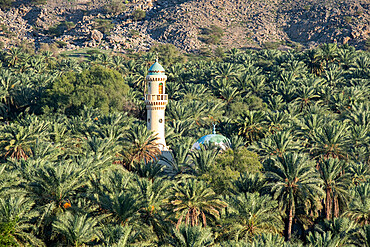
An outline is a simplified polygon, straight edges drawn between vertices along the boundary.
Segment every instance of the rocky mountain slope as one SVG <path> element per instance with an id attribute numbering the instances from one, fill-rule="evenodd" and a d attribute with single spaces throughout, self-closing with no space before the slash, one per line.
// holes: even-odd
<path id="1" fill-rule="evenodd" d="M 157 42 L 173 44 L 183 50 L 189 52 L 195 52 L 205 49 L 214 49 L 218 47 L 230 48 L 291 47 L 308 47 L 327 42 L 347 43 L 361 49 L 366 48 L 370 40 L 370 2 L 366 0 L 184 0 L 133 0 L 129 1 L 105 0 L 49 0 L 46 4 L 36 5 L 25 0 L 14 2 L 12 8 L 0 11 L 0 44 L 5 48 L 24 42 L 31 43 L 38 47 L 53 43 L 64 49 L 73 49 L 85 47 L 98 47 L 125 52 L 129 50 L 147 50 Z M 113 8 L 119 5 L 118 10 Z"/>

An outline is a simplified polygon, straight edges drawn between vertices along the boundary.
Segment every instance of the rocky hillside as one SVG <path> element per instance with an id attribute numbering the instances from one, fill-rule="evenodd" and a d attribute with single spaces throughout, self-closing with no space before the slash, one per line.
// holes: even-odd
<path id="1" fill-rule="evenodd" d="M 125 52 L 132 50 L 147 50 L 156 42 L 173 44 L 183 50 L 189 52 L 195 52 L 220 47 L 228 48 L 235 47 L 239 48 L 250 47 L 256 48 L 265 47 L 278 47 L 282 48 L 315 46 L 321 43 L 328 42 L 347 43 L 361 49 L 367 48 L 370 41 L 370 2 L 366 0 L 233 0 L 124 0 L 50 0 L 45 4 L 36 4 L 26 1 L 15 1 L 11 8 L 0 10 L 0 44 L 5 48 L 22 43 L 31 43 L 38 47 L 54 44 L 63 49 L 73 49 L 85 47 L 98 47 Z"/>

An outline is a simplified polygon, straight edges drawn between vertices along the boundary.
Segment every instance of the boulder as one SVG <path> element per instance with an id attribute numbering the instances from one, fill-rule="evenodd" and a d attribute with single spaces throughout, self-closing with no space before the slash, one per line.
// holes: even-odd
<path id="1" fill-rule="evenodd" d="M 91 31 L 91 39 L 99 43 L 100 43 L 103 38 L 104 34 L 103 36 L 103 33 L 95 29 Z"/>

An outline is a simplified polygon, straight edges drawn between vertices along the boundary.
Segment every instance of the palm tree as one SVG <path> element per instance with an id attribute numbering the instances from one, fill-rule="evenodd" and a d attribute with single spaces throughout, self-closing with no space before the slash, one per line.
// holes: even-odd
<path id="1" fill-rule="evenodd" d="M 265 121 L 265 115 L 263 111 L 247 111 L 247 112 L 243 114 L 237 118 L 237 124 L 239 127 L 239 133 L 240 135 L 244 135 L 249 143 L 256 141 L 263 137 L 266 130 Z"/>
<path id="2" fill-rule="evenodd" d="M 41 139 L 45 138 L 46 131 L 48 127 L 48 123 L 44 121 L 39 121 L 37 117 L 30 119 L 22 124 L 18 124 L 12 123 L 8 125 L 4 125 L 0 126 L 0 156 L 4 158 L 9 157 L 19 159 L 26 159 L 32 155 L 31 150 L 31 145 L 35 143 L 37 139 Z"/>
<path id="3" fill-rule="evenodd" d="M 306 64 L 309 69 L 310 73 L 314 74 L 319 75 L 324 71 L 324 63 L 322 59 L 322 54 L 320 50 L 316 49 L 311 49 L 304 52 L 304 60 Z"/>
<path id="4" fill-rule="evenodd" d="M 352 235 L 353 243 L 357 245 L 357 246 L 370 247 L 370 225 L 365 225 Z"/>
<path id="5" fill-rule="evenodd" d="M 330 232 L 325 232 L 322 234 L 321 234 L 317 232 L 314 233 L 314 235 L 311 231 L 307 237 L 307 242 L 308 242 L 307 246 L 312 247 L 336 247 L 343 246 L 344 242 L 343 239 L 340 238 L 340 236 L 332 236 L 334 235 Z"/>
<path id="6" fill-rule="evenodd" d="M 370 180 L 370 168 L 368 164 L 363 162 L 355 163 L 354 162 L 349 165 L 349 173 L 353 184 L 357 186 Z"/>
<path id="7" fill-rule="evenodd" d="M 153 180 L 157 177 L 158 177 L 164 172 L 165 166 L 165 165 L 158 160 L 158 161 L 145 162 L 143 161 L 137 164 L 136 167 L 136 174 L 140 176 L 148 179 Z M 162 155 L 160 158 L 161 161 L 162 157 Z"/>
<path id="8" fill-rule="evenodd" d="M 284 240 L 284 239 L 281 235 L 277 234 L 267 233 L 262 233 L 261 235 L 257 236 L 254 237 L 252 244 L 252 246 L 264 246 L 268 247 L 279 246 L 290 247 Z"/>
<path id="9" fill-rule="evenodd" d="M 146 127 L 141 125 L 136 125 L 132 130 L 128 131 L 126 136 L 124 137 L 124 141 L 127 145 L 124 150 L 123 153 L 124 164 L 127 169 L 130 170 L 135 166 L 135 164 L 140 162 L 143 160 L 148 163 L 150 160 L 157 159 L 157 157 L 160 153 L 160 151 L 156 144 L 157 137 L 150 132 Z"/>
<path id="10" fill-rule="evenodd" d="M 125 225 L 131 222 L 135 222 L 137 219 L 137 213 L 140 208 L 140 201 L 138 201 L 138 195 L 131 192 L 125 191 L 123 190 L 118 193 L 110 194 L 100 194 L 95 196 L 97 202 L 104 213 L 110 213 L 109 219 L 117 224 Z"/>
<path id="11" fill-rule="evenodd" d="M 53 231 L 61 235 L 66 238 L 69 244 L 76 247 L 80 246 L 84 246 L 89 243 L 93 242 L 99 238 L 100 234 L 100 230 L 98 224 L 102 217 L 90 217 L 86 214 L 82 215 L 67 213 L 59 216 L 57 220 L 53 224 Z"/>
<path id="12" fill-rule="evenodd" d="M 277 199 L 280 205 L 287 215 L 286 222 L 286 238 L 288 241 L 291 239 L 293 220 L 295 216 L 295 212 L 300 202 L 302 203 L 306 201 L 316 201 L 317 197 L 322 195 L 323 191 L 321 188 L 322 181 L 320 180 L 319 175 L 315 168 L 315 164 L 309 160 L 307 156 L 301 154 L 291 153 L 286 153 L 276 159 L 271 159 L 266 162 L 266 176 L 268 183 L 266 187 L 271 190 L 274 198 Z"/>
<path id="13" fill-rule="evenodd" d="M 191 179 L 187 181 L 181 182 L 173 188 L 173 192 L 169 199 L 169 205 L 175 215 L 175 218 L 177 218 L 177 223 L 176 227 L 178 228 L 183 221 L 184 221 L 186 225 L 196 226 L 201 224 L 202 221 L 203 226 L 207 226 L 207 218 L 218 218 L 220 214 L 221 209 L 227 206 L 227 204 L 218 198 L 214 191 L 206 185 L 203 181 L 199 181 L 194 179 Z"/>
<path id="14" fill-rule="evenodd" d="M 347 210 L 344 214 L 344 216 L 348 216 L 349 217 L 357 222 L 362 225 L 367 225 L 370 221 L 370 185 L 369 183 L 359 184 L 358 186 L 353 188 L 352 193 L 352 199 L 349 205 Z"/>
<path id="15" fill-rule="evenodd" d="M 316 89 L 312 87 L 302 86 L 298 88 L 297 92 L 297 96 L 299 96 L 294 100 L 300 105 L 301 109 L 302 109 L 306 108 L 311 102 L 314 99 L 319 97 L 316 92 Z"/>
<path id="16" fill-rule="evenodd" d="M 336 86 L 344 81 L 344 79 L 342 76 L 342 72 L 343 73 L 339 66 L 338 66 L 334 64 L 330 64 L 327 69 L 323 75 L 323 77 L 328 83 L 331 87 L 338 87 Z"/>
<path id="17" fill-rule="evenodd" d="M 21 168 L 22 176 L 26 181 L 24 184 L 24 189 L 29 193 L 30 197 L 34 199 L 36 203 L 36 207 L 40 210 L 41 216 L 38 220 L 39 227 L 41 225 L 40 233 L 46 238 L 50 226 L 55 216 L 61 213 L 71 206 L 75 206 L 77 194 L 86 184 L 84 177 L 86 169 L 76 165 L 76 163 L 69 161 L 70 162 L 65 161 L 57 163 L 52 163 L 44 162 L 35 167 L 30 167 L 31 163 L 22 170 Z"/>
<path id="18" fill-rule="evenodd" d="M 20 81 L 16 80 L 9 70 L 5 70 L 0 73 L 0 102 L 4 103 L 5 105 L 9 107 L 15 104 L 14 96 L 13 93 L 15 90 L 17 85 L 19 85 Z"/>
<path id="19" fill-rule="evenodd" d="M 267 87 L 266 84 L 266 77 L 263 75 L 255 75 L 257 76 L 253 76 L 249 82 L 248 87 L 248 91 L 250 91 L 254 94 L 258 96 L 260 96 L 265 92 Z"/>
<path id="20" fill-rule="evenodd" d="M 5 60 L 7 61 L 9 67 L 14 67 L 21 61 L 24 54 L 20 48 L 12 47 L 7 51 L 7 52 L 5 56 Z"/>
<path id="21" fill-rule="evenodd" d="M 338 50 L 338 61 L 342 68 L 346 70 L 347 70 L 353 66 L 354 64 L 354 59 L 356 56 L 355 50 L 354 47 L 349 47 L 354 49 L 343 49 L 343 48 Z"/>
<path id="22" fill-rule="evenodd" d="M 284 100 L 282 96 L 278 94 L 279 95 L 271 94 L 269 97 L 267 101 L 268 109 L 270 109 L 272 111 L 279 111 L 285 108 L 286 106 L 286 102 L 284 102 Z"/>
<path id="23" fill-rule="evenodd" d="M 219 88 L 220 97 L 221 95 L 222 99 L 226 101 L 226 105 L 228 106 L 240 93 L 240 89 L 239 89 L 235 87 L 224 87 L 220 89 Z"/>
<path id="24" fill-rule="evenodd" d="M 172 150 L 173 161 L 167 160 L 164 161 L 167 163 L 167 168 L 166 170 L 167 172 L 172 170 L 172 175 L 176 175 L 182 172 L 184 168 L 188 166 L 191 148 L 195 141 L 195 139 L 191 137 L 181 137 L 173 139 L 173 142 L 169 142 L 170 145 Z"/>
<path id="25" fill-rule="evenodd" d="M 344 123 L 337 121 L 333 121 L 326 124 L 320 128 L 316 129 L 310 136 L 311 141 L 312 145 L 311 151 L 315 157 L 320 156 L 327 158 L 331 157 L 336 159 L 337 157 L 342 159 L 347 157 L 346 151 L 348 140 L 348 125 Z"/>
<path id="26" fill-rule="evenodd" d="M 122 69 L 124 65 L 125 59 L 123 56 L 113 56 L 112 59 L 111 63 L 111 67 L 115 68 L 114 69 L 119 71 L 122 72 Z"/>
<path id="27" fill-rule="evenodd" d="M 328 158 L 330 159 L 320 161 L 319 167 L 320 175 L 323 182 L 323 188 L 326 194 L 325 207 L 326 218 L 328 221 L 333 213 L 333 217 L 338 217 L 340 212 L 340 207 L 346 207 L 348 200 L 349 196 L 348 192 L 351 182 L 349 173 L 344 174 L 346 164 L 337 159 Z"/>
<path id="28" fill-rule="evenodd" d="M 139 246 L 143 247 L 148 246 L 153 246 L 153 241 L 149 240 L 151 239 L 147 239 L 144 241 L 140 241 L 139 236 L 140 233 L 138 231 L 134 230 L 132 226 L 110 225 L 105 227 L 101 229 L 103 237 L 100 239 L 105 243 L 101 246 L 108 247 L 122 247 Z"/>
<path id="29" fill-rule="evenodd" d="M 4 198 L 0 198 L 0 229 L 1 231 L 0 244 L 4 246 L 20 246 L 27 245 L 29 244 L 33 246 L 45 246 L 42 241 L 35 237 L 35 226 L 31 222 L 36 219 L 40 214 L 33 208 L 35 204 L 31 199 L 26 197 L 22 195 L 11 195 Z M 8 239 L 8 243 L 2 243 L 2 241 Z"/>
<path id="30" fill-rule="evenodd" d="M 243 173 L 239 175 L 241 176 L 234 182 L 235 193 L 252 193 L 259 192 L 261 193 L 266 184 L 265 176 L 263 174 L 259 173 Z"/>
<path id="31" fill-rule="evenodd" d="M 135 181 L 135 185 L 137 192 L 140 196 L 138 199 L 141 207 L 138 212 L 140 215 L 140 222 L 149 227 L 153 228 L 153 229 L 159 240 L 164 240 L 166 233 L 168 223 L 165 222 L 165 215 L 163 214 L 168 198 L 168 193 L 173 185 L 172 183 L 166 180 L 157 177 L 154 181 L 152 180 L 137 178 Z"/>
<path id="32" fill-rule="evenodd" d="M 250 239 L 252 237 L 262 233 L 277 233 L 283 228 L 283 223 L 278 208 L 278 203 L 269 196 L 260 196 L 259 193 L 247 193 L 230 197 L 229 202 L 229 206 L 228 210 L 232 213 L 225 215 L 226 220 L 229 224 L 231 234 L 238 240 L 244 238 Z"/>
<path id="33" fill-rule="evenodd" d="M 214 239 L 212 235 L 211 229 L 207 228 L 203 228 L 200 226 L 195 226 L 185 225 L 181 224 L 178 228 L 172 230 L 172 236 L 168 241 L 170 245 L 170 246 L 179 247 L 205 247 L 210 246 L 214 243 Z"/>
<path id="34" fill-rule="evenodd" d="M 3 164 L 0 168 L 0 198 L 4 197 L 17 191 L 17 187 L 21 181 L 18 176 L 19 176 L 17 169 L 9 169 L 12 165 L 10 161 L 9 164 Z"/>
<path id="35" fill-rule="evenodd" d="M 222 63 L 217 66 L 216 69 L 213 74 L 215 79 L 224 79 L 229 82 L 229 83 L 232 82 L 233 82 L 238 75 L 241 69 L 242 68 L 240 68 L 234 64 L 228 63 Z"/>
<path id="36" fill-rule="evenodd" d="M 185 100 L 188 101 L 197 100 L 201 100 L 205 98 L 210 97 L 210 93 L 208 88 L 202 84 L 195 84 L 185 83 L 185 87 L 178 92 L 176 92 L 177 94 Z"/>
<path id="37" fill-rule="evenodd" d="M 256 151 L 259 155 L 265 159 L 272 156 L 280 156 L 280 157 L 285 153 L 290 152 L 299 151 L 302 149 L 298 142 L 293 140 L 293 134 L 289 131 L 282 131 L 274 133 L 274 134 L 267 137 L 256 143 L 250 147 L 251 149 Z"/>
<path id="38" fill-rule="evenodd" d="M 218 155 L 220 151 L 218 148 L 206 147 L 202 145 L 200 150 L 190 153 L 191 161 L 192 161 L 192 165 L 190 166 L 193 171 L 199 175 L 209 172 L 209 171 L 214 164 L 215 164 L 217 156 Z"/>
<path id="39" fill-rule="evenodd" d="M 336 59 L 338 55 L 338 48 L 336 44 L 337 43 L 324 43 L 326 44 L 322 44 L 320 48 L 322 56 L 323 59 L 328 63 L 334 62 Z"/>
<path id="40" fill-rule="evenodd" d="M 321 233 L 319 234 L 323 234 L 326 232 L 331 232 L 333 237 L 340 237 L 343 242 L 347 242 L 353 233 L 358 229 L 358 225 L 353 221 L 347 218 L 333 218 L 333 220 L 324 220 L 324 221 L 320 223 L 315 225 L 314 228 L 315 231 Z"/>

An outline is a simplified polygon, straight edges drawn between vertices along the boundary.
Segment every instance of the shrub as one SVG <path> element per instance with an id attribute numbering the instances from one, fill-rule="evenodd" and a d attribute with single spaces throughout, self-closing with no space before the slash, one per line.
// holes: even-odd
<path id="1" fill-rule="evenodd" d="M 143 20 L 146 16 L 146 12 L 140 9 L 135 9 L 137 10 L 134 10 L 132 14 L 132 18 L 134 21 L 138 21 Z"/>
<path id="2" fill-rule="evenodd" d="M 132 37 L 136 37 L 141 33 L 139 31 L 134 29 L 130 29 L 129 32 L 130 36 Z"/>
<path id="3" fill-rule="evenodd" d="M 208 44 L 215 44 L 219 43 L 224 33 L 223 29 L 222 28 L 215 25 L 211 25 L 210 28 L 207 28 L 203 29 L 202 34 L 203 34 L 202 39 L 202 41 Z"/>
<path id="4" fill-rule="evenodd" d="M 221 47 L 217 47 L 214 52 L 215 56 L 219 58 L 223 58 L 225 57 L 225 53 L 223 48 Z"/>
<path id="5" fill-rule="evenodd" d="M 0 8 L 4 10 L 10 8 L 13 2 L 13 0 L 0 0 Z"/>
<path id="6" fill-rule="evenodd" d="M 37 5 L 43 5 L 47 3 L 47 0 L 31 0 L 30 2 Z"/>
<path id="7" fill-rule="evenodd" d="M 275 49 L 280 48 L 278 47 L 282 44 L 279 42 L 265 42 L 263 45 L 264 48 L 267 49 Z"/>
<path id="8" fill-rule="evenodd" d="M 104 19 L 96 18 L 98 19 L 94 19 L 94 28 L 105 34 L 109 34 L 110 32 L 114 27 L 114 25 L 110 19 Z"/>
<path id="9" fill-rule="evenodd" d="M 370 38 L 368 38 L 365 42 L 365 50 L 370 51 Z"/>
<path id="10" fill-rule="evenodd" d="M 63 48 L 67 46 L 67 43 L 63 41 L 55 41 L 56 45 L 57 43 L 58 48 Z"/>
<path id="11" fill-rule="evenodd" d="M 69 22 L 65 21 L 51 27 L 50 26 L 48 31 L 49 35 L 55 36 L 59 36 L 63 34 L 65 31 L 69 31 L 76 26 L 75 25 L 73 22 Z"/>
<path id="12" fill-rule="evenodd" d="M 350 16 L 344 16 L 344 19 L 347 23 L 351 23 L 353 18 Z"/>
<path id="13" fill-rule="evenodd" d="M 98 54 L 103 54 L 100 50 L 96 49 L 90 49 L 92 50 L 87 50 L 86 52 L 89 56 L 100 55 Z"/>
<path id="14" fill-rule="evenodd" d="M 126 7 L 124 3 L 120 0 L 111 0 L 104 8 L 106 13 L 118 15 L 119 14 L 126 10 Z"/>

